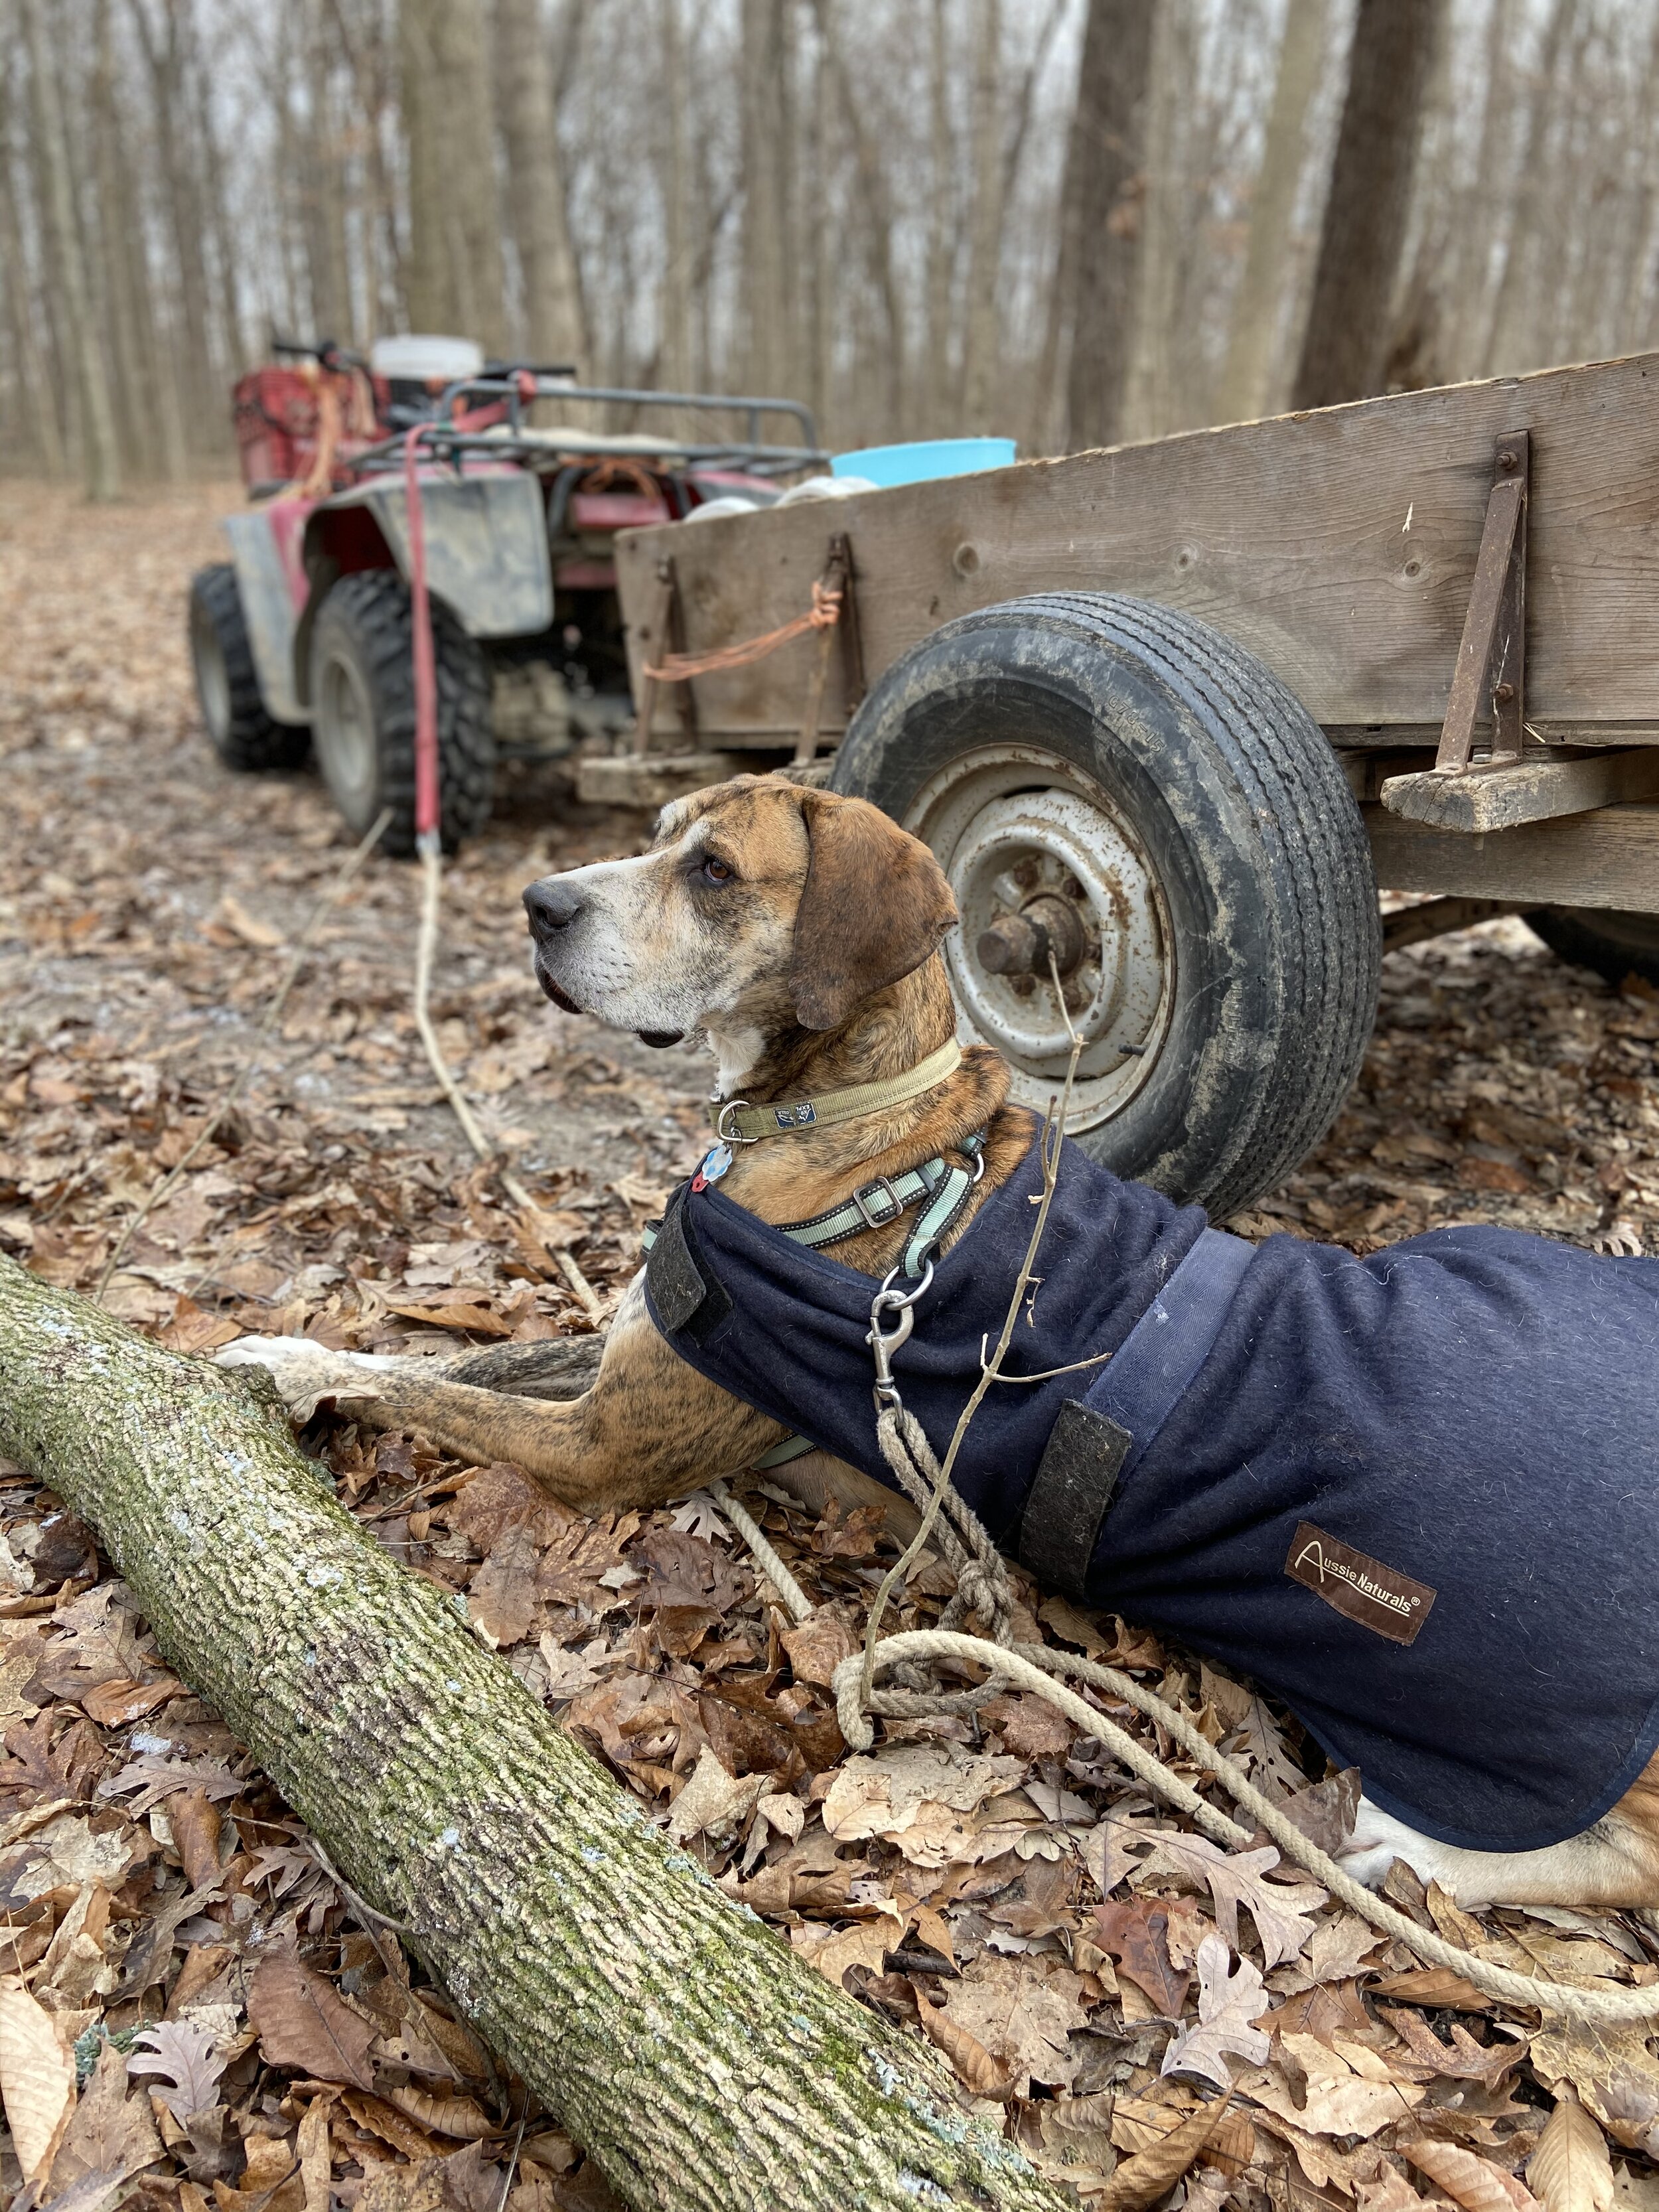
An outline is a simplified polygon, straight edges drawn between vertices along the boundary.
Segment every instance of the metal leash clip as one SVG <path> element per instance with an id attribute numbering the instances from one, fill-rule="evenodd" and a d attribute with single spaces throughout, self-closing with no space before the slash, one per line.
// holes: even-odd
<path id="1" fill-rule="evenodd" d="M 879 1287 L 871 1307 L 871 1328 L 866 1338 L 872 1351 L 876 1376 L 873 1394 L 878 1411 L 897 1407 L 902 1402 L 891 1373 L 891 1356 L 908 1340 L 914 1327 L 915 1303 L 929 1286 L 933 1276 L 933 1263 L 929 1258 L 921 1278 L 908 1290 L 900 1291 L 892 1287 L 900 1267 L 891 1270 Z M 890 1332 L 882 1330 L 882 1316 L 889 1312 L 897 1315 L 896 1325 Z"/>

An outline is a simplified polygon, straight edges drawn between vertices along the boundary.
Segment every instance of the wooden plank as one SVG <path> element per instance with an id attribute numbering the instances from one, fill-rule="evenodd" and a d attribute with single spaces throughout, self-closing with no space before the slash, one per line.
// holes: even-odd
<path id="1" fill-rule="evenodd" d="M 1475 837 L 1402 821 L 1378 805 L 1364 807 L 1379 885 L 1385 889 L 1513 901 L 1597 906 L 1659 914 L 1659 805 L 1632 804 Z"/>
<path id="2" fill-rule="evenodd" d="M 577 797 L 583 803 L 656 809 L 692 792 L 726 780 L 754 765 L 739 754 L 701 751 L 678 755 L 662 754 L 580 757 L 576 765 Z"/>
<path id="3" fill-rule="evenodd" d="M 1618 803 L 1659 798 L 1659 750 L 1649 750 L 1571 761 L 1534 757 L 1518 763 L 1459 773 L 1433 769 L 1396 775 L 1382 781 L 1381 805 L 1401 818 L 1462 833 L 1483 833 L 1589 811 Z"/>
<path id="4" fill-rule="evenodd" d="M 857 570 L 865 670 L 869 682 L 930 629 L 968 611 L 1042 590 L 1113 590 L 1151 599 L 1213 622 L 1274 669 L 1323 726 L 1387 734 L 1397 726 L 1437 730 L 1443 719 L 1486 512 L 1495 438 L 1521 428 L 1532 434 L 1528 721 L 1545 735 L 1659 718 L 1659 355 L 1432 391 L 902 488 L 764 513 L 618 536 L 617 571 L 629 623 L 644 625 L 653 560 L 672 542 L 690 650 L 751 637 L 805 610 L 833 528 L 848 532 Z M 810 675 L 811 641 L 799 641 L 761 665 L 697 683 L 702 736 L 796 724 Z M 831 672 L 825 720 L 845 719 L 840 671 Z M 635 674 L 649 639 L 641 627 L 629 640 Z"/>

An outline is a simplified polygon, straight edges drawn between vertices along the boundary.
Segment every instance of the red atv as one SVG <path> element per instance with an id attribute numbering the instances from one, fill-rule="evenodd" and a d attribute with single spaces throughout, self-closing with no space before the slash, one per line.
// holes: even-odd
<path id="1" fill-rule="evenodd" d="M 608 751 L 632 717 L 611 541 L 620 528 L 682 520 L 713 500 L 764 507 L 781 496 L 777 479 L 823 463 L 810 410 L 795 402 L 580 386 L 570 370 L 489 362 L 467 340 L 416 337 L 379 341 L 366 360 L 330 343 L 273 344 L 298 362 L 255 369 L 235 386 L 234 418 L 244 478 L 256 508 L 226 521 L 232 559 L 202 569 L 191 582 L 190 635 L 198 700 L 214 747 L 228 767 L 252 772 L 297 767 L 311 745 L 345 821 L 361 835 L 389 807 L 386 850 L 413 851 L 415 785 L 409 468 L 413 465 L 436 662 L 442 836 L 450 848 L 488 819 L 499 758 L 560 758 L 586 742 Z M 527 409 L 546 399 L 635 418 L 642 408 L 741 416 L 746 436 L 700 441 L 653 432 L 530 427 Z M 763 416 L 793 417 L 799 445 L 761 443 Z"/>

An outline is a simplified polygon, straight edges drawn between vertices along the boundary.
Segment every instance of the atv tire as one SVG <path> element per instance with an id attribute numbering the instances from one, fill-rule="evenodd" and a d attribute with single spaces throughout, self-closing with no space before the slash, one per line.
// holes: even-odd
<path id="1" fill-rule="evenodd" d="M 192 579 L 190 596 L 189 638 L 198 699 L 210 739 L 224 766 L 239 773 L 259 773 L 295 769 L 304 763 L 311 742 L 308 728 L 276 722 L 263 704 L 234 568 L 228 562 L 205 566 Z"/>
<path id="2" fill-rule="evenodd" d="M 1016 599 L 945 623 L 888 668 L 858 710 L 835 764 L 832 788 L 869 799 L 932 846 L 953 886 L 963 921 L 945 944 L 964 1041 L 992 1044 L 1013 1069 L 1013 1097 L 1041 1113 L 1066 1072 L 1069 1025 L 1040 973 L 1008 974 L 997 935 L 1021 902 L 1064 927 L 1073 949 L 1066 1006 L 1085 1039 L 1069 1128 L 1082 1148 L 1111 1170 L 1226 1218 L 1275 1188 L 1326 1133 L 1360 1066 L 1375 1013 L 1381 957 L 1377 897 L 1365 830 L 1343 773 L 1320 728 L 1273 673 L 1205 623 L 1132 598 L 1076 592 Z"/>
<path id="3" fill-rule="evenodd" d="M 415 707 L 411 601 L 408 588 L 394 572 L 376 570 L 349 574 L 335 583 L 319 611 L 313 633 L 310 675 L 317 763 L 341 813 L 356 835 L 365 835 L 384 808 L 392 814 L 381 848 L 392 855 L 410 855 L 416 846 Z M 482 651 L 445 609 L 433 604 L 432 624 L 437 696 L 441 831 L 444 849 L 452 851 L 488 822 L 493 798 L 496 748 L 492 722 L 489 671 Z"/>
<path id="4" fill-rule="evenodd" d="M 1625 910 L 1550 907 L 1527 915 L 1528 926 L 1562 961 L 1597 973 L 1617 989 L 1632 974 L 1650 985 L 1659 986 L 1659 915 Z"/>

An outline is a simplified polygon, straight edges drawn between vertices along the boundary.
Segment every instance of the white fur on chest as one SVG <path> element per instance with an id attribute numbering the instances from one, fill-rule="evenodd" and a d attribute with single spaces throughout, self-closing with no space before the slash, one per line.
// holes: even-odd
<path id="1" fill-rule="evenodd" d="M 765 1039 L 763 1031 L 753 1024 L 735 1024 L 725 1028 L 709 1024 L 704 1031 L 717 1059 L 716 1096 L 720 1101 L 731 1098 L 742 1078 L 756 1065 L 764 1048 Z"/>

